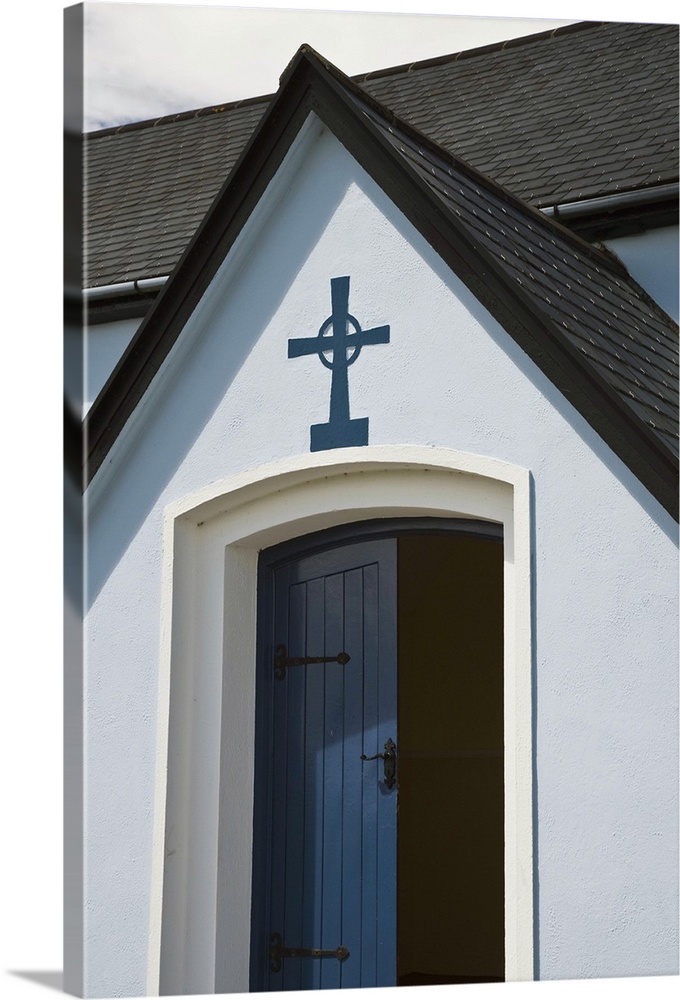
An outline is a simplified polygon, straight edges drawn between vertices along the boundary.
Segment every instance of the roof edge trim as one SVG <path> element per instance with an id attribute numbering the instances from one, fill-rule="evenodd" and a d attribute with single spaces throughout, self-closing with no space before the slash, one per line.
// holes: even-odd
<path id="1" fill-rule="evenodd" d="M 455 62 L 485 54 L 510 48 L 518 47 L 549 39 L 555 36 L 604 26 L 609 23 L 619 23 L 600 21 L 573 21 L 568 24 L 526 35 L 521 35 L 468 49 L 463 49 L 456 53 L 433 57 L 380 69 L 363 74 L 355 74 L 349 78 L 358 83 L 388 76 L 393 73 L 423 69 L 444 64 L 450 62 Z M 500 21 L 504 18 L 495 18 Z"/>
<path id="2" fill-rule="evenodd" d="M 141 130 L 193 119 L 206 117 L 261 103 L 268 104 L 275 96 L 274 92 L 263 95 L 215 104 L 161 116 L 153 117 L 141 120 L 121 123 L 101 129 L 94 129 L 82 134 L 82 138 L 89 141 L 113 135 Z"/>

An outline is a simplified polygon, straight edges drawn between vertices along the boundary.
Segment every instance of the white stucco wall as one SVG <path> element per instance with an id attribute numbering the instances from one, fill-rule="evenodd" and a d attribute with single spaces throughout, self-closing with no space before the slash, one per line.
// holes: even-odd
<path id="1" fill-rule="evenodd" d="M 679 284 L 679 246 L 680 228 L 676 225 L 648 231 L 640 234 L 606 241 L 605 245 L 619 257 L 631 275 L 677 323 L 679 318 L 678 292 Z"/>
<path id="2" fill-rule="evenodd" d="M 209 484 L 272 461 L 309 454 L 309 425 L 328 420 L 330 376 L 315 357 L 287 359 L 288 338 L 314 335 L 330 313 L 330 278 L 351 275 L 349 310 L 365 328 L 389 323 L 390 345 L 367 347 L 350 371 L 351 415 L 370 417 L 370 445 L 414 444 L 488 456 L 531 471 L 534 486 L 535 712 L 537 971 L 541 978 L 670 974 L 677 971 L 677 598 L 675 526 L 669 517 L 455 277 L 337 142 L 315 125 L 294 155 L 191 319 L 163 369 L 89 491 L 88 613 L 85 629 L 86 717 L 86 990 L 89 995 L 143 995 L 147 989 L 159 652 L 170 639 L 161 635 L 163 513 L 167 506 Z M 242 837 L 241 819 L 234 815 L 231 836 Z M 249 866 L 249 845 L 243 837 L 243 864 Z"/>

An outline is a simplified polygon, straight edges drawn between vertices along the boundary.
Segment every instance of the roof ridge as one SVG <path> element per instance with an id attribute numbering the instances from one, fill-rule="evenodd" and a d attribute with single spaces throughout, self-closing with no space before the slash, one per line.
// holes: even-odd
<path id="1" fill-rule="evenodd" d="M 97 129 L 83 133 L 83 138 L 89 140 L 116 134 L 124 133 L 188 120 L 194 118 L 208 117 L 212 115 L 235 110 L 241 107 L 250 106 L 260 103 L 269 104 L 276 94 L 271 93 L 264 95 L 240 99 L 230 102 L 225 102 L 180 112 L 173 113 L 159 117 L 124 123 L 102 129 Z"/>
<path id="2" fill-rule="evenodd" d="M 394 74 L 427 68 L 474 57 L 496 51 L 533 44 L 547 39 L 557 35 L 572 33 L 586 29 L 590 30 L 610 24 L 619 24 L 624 22 L 586 21 L 575 21 L 569 24 L 528 35 L 522 35 L 451 53 L 372 71 L 364 74 L 355 74 L 349 78 L 359 83 Z"/>
<path id="3" fill-rule="evenodd" d="M 538 33 L 511 38 L 469 49 L 384 68 L 366 73 L 347 75 L 349 79 L 359 84 L 365 81 L 445 64 L 508 48 L 531 44 L 558 35 L 592 29 L 617 22 L 577 21 Z M 93 130 L 83 133 L 83 138 L 88 139 L 96 138 L 159 126 L 234 110 L 240 107 L 272 101 L 275 93 L 262 95 L 209 105 L 189 110 Z M 304 42 L 297 51 L 308 50 L 314 52 L 325 63 L 325 59 Z"/>

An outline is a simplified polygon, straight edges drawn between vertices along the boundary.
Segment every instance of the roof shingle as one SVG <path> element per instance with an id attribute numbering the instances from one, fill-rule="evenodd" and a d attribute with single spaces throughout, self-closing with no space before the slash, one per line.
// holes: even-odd
<path id="1" fill-rule="evenodd" d="M 578 24 L 549 33 L 358 77 L 360 86 L 399 117 L 452 154 L 461 157 L 519 197 L 538 207 L 674 181 L 678 176 L 677 138 L 678 118 L 678 27 L 673 25 Z M 174 266 L 247 143 L 272 98 L 266 97 L 89 134 L 85 147 L 87 186 L 85 233 L 85 284 L 90 287 L 167 274 Z"/>
<path id="2" fill-rule="evenodd" d="M 678 348 L 677 327 L 613 260 L 512 196 L 456 158 L 450 157 L 393 122 L 389 124 L 380 113 L 364 104 L 361 110 L 455 216 L 470 236 L 472 244 L 486 252 L 508 282 L 520 288 L 531 309 L 545 319 L 545 336 L 564 339 L 618 396 L 622 405 L 631 411 L 677 455 L 678 451 Z"/>

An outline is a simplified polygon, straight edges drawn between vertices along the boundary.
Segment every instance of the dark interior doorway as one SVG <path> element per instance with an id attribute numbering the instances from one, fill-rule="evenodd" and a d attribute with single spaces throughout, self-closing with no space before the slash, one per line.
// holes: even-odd
<path id="1" fill-rule="evenodd" d="M 398 692 L 399 782 L 397 856 L 397 981 L 399 985 L 502 981 L 504 977 L 504 839 L 503 717 L 503 545 L 489 539 L 443 534 L 434 536 L 409 535 L 398 538 Z"/>

